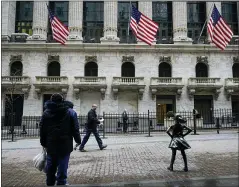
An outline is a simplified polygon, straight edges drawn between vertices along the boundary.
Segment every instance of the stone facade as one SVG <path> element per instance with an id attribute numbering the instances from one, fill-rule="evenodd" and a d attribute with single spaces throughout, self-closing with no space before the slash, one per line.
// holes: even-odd
<path id="1" fill-rule="evenodd" d="M 101 115 L 103 112 L 112 113 L 122 113 L 125 108 L 131 113 L 138 112 L 156 111 L 157 95 L 171 95 L 175 96 L 175 109 L 191 111 L 194 107 L 194 99 L 190 96 L 188 88 L 188 80 L 192 77 L 196 77 L 195 69 L 198 57 L 207 57 L 208 75 L 209 78 L 220 78 L 219 83 L 221 86 L 217 91 L 217 95 L 209 90 L 201 92 L 196 91 L 195 95 L 213 95 L 213 105 L 214 109 L 225 108 L 231 109 L 231 102 L 225 89 L 225 79 L 232 77 L 233 58 L 238 57 L 238 47 L 234 45 L 230 45 L 223 52 L 213 46 L 201 44 L 193 45 L 191 39 L 187 37 L 186 6 L 186 2 L 173 2 L 174 38 L 175 44 L 171 45 L 165 44 L 160 44 L 150 47 L 140 43 L 136 44 L 119 44 L 119 40 L 117 37 L 117 26 L 116 24 L 117 16 L 112 14 L 117 11 L 117 2 L 105 2 L 105 19 L 104 28 L 105 32 L 100 44 L 82 44 L 82 14 L 76 11 L 76 7 L 82 8 L 82 2 L 70 2 L 69 18 L 70 30 L 70 36 L 66 46 L 50 43 L 43 43 L 36 40 L 22 44 L 8 43 L 3 44 L 2 49 L 2 76 L 9 76 L 11 55 L 22 55 L 23 75 L 30 77 L 30 86 L 28 97 L 24 97 L 23 115 L 37 116 L 42 114 L 43 104 L 43 94 L 53 94 L 55 90 L 48 89 L 42 90 L 38 94 L 35 86 L 36 80 L 36 76 L 47 76 L 48 56 L 59 56 L 60 70 L 60 75 L 67 77 L 67 82 L 68 86 L 65 90 L 65 96 L 67 100 L 71 100 L 75 105 L 74 109 L 81 114 L 86 114 L 91 107 L 91 104 L 95 103 L 99 105 L 98 111 Z M 74 89 L 75 77 L 84 77 L 84 70 L 87 56 L 93 57 L 98 66 L 98 77 L 106 77 L 106 88 L 101 87 L 97 89 L 93 86 L 83 90 L 78 90 Z M 113 87 L 113 83 L 114 77 L 121 77 L 121 67 L 123 63 L 122 57 L 133 57 L 133 63 L 135 67 L 135 77 L 143 77 L 143 87 L 132 90 L 123 86 L 116 91 Z M 182 88 L 174 90 L 170 89 L 156 90 L 151 88 L 151 77 L 158 77 L 158 65 L 168 59 L 172 70 L 172 78 L 177 77 L 182 78 Z M 14 21 L 10 12 L 14 11 L 15 3 L 7 2 L 3 2 L 4 9 L 3 14 L 2 28 L 4 26 L 3 35 L 9 36 L 13 29 Z M 33 24 L 33 35 L 42 34 L 41 39 L 46 36 L 45 31 L 41 33 L 34 30 L 40 23 L 44 24 L 41 19 L 34 16 L 34 20 L 38 22 Z M 147 11 L 146 14 L 151 17 L 152 16 L 151 5 L 147 2 L 140 2 L 139 7 L 143 12 L 145 6 Z M 34 10 L 40 11 L 44 3 L 39 2 L 34 6 Z M 4 102 L 5 92 L 2 93 L 2 104 Z M 4 105 L 2 105 L 2 115 L 4 115 Z M 46 10 L 42 16 L 46 16 L 47 12 Z M 133 83 L 130 87 L 135 87 Z"/>

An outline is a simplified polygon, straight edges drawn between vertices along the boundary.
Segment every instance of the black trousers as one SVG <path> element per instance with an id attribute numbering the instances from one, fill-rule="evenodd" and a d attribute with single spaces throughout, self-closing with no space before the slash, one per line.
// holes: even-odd
<path id="1" fill-rule="evenodd" d="M 123 132 L 127 132 L 128 124 L 127 125 L 127 120 L 123 120 Z"/>
<path id="2" fill-rule="evenodd" d="M 90 129 L 86 128 L 86 135 L 85 135 L 81 144 L 79 148 L 79 149 L 83 149 L 89 138 L 91 134 L 92 133 L 93 133 L 95 137 L 99 147 L 100 148 L 102 147 L 103 143 L 97 130 L 98 129 Z"/>

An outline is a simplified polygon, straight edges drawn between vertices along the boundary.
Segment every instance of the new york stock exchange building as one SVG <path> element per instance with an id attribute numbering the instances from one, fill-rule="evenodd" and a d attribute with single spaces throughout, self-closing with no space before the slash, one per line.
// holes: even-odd
<path id="1" fill-rule="evenodd" d="M 205 124 L 215 117 L 213 111 L 219 109 L 230 111 L 230 120 L 238 120 L 239 106 L 239 42 L 238 37 L 239 3 L 234 1 L 215 2 L 215 4 L 221 15 L 233 32 L 233 36 L 227 47 L 223 51 L 208 41 L 209 37 L 206 20 L 210 19 L 212 9 L 214 2 L 202 2 L 142 1 L 17 1 L 2 1 L 2 99 L 2 118 L 12 111 L 20 118 L 26 116 L 41 116 L 44 109 L 44 104 L 53 93 L 61 93 L 65 99 L 74 102 L 74 110 L 81 115 L 87 114 L 93 103 L 98 104 L 97 113 L 103 116 L 103 112 L 122 114 L 125 108 L 129 114 L 148 113 L 148 111 L 157 113 L 157 121 L 163 121 L 162 116 L 169 111 L 191 111 L 195 109 L 202 114 L 201 118 Z M 159 28 L 152 46 L 146 44 L 136 38 L 129 26 L 131 4 L 135 6 L 138 10 L 158 24 Z M 69 36 L 64 46 L 56 42 L 53 37 L 47 5 L 58 19 L 69 29 Z"/>

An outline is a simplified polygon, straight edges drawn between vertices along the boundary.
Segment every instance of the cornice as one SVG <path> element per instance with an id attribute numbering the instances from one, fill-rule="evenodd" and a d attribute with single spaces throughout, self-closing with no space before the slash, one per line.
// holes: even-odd
<path id="1" fill-rule="evenodd" d="M 6 52 L 15 51 L 31 51 L 54 52 L 130 52 L 139 53 L 146 52 L 151 53 L 166 52 L 170 53 L 179 52 L 186 52 L 203 53 L 201 52 L 208 53 L 212 52 L 217 53 L 238 53 L 238 45 L 233 45 L 228 46 L 224 51 L 222 51 L 214 46 L 199 44 L 186 45 L 180 44 L 159 44 L 151 46 L 139 44 L 110 44 L 90 43 L 86 44 L 86 43 L 81 44 L 69 43 L 64 46 L 57 43 L 8 43 L 4 44 L 3 42 L 2 47 L 3 52 L 8 51 Z"/>

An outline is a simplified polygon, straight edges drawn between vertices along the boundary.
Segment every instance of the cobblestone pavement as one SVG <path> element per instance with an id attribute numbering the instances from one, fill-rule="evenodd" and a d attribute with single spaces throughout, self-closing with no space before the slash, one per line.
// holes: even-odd
<path id="1" fill-rule="evenodd" d="M 95 139 L 91 137 L 85 148 L 89 151 L 83 153 L 75 150 L 71 155 L 68 173 L 69 177 L 67 181 L 71 184 L 105 184 L 115 182 L 125 182 L 151 180 L 184 180 L 196 177 L 209 177 L 238 175 L 238 133 L 232 132 L 218 134 L 212 133 L 201 133 L 197 136 L 189 135 L 186 138 L 193 149 L 187 150 L 189 172 L 186 173 L 182 171 L 183 167 L 183 162 L 180 153 L 178 152 L 174 168 L 176 172 L 171 172 L 166 169 L 169 165 L 171 154 L 171 150 L 167 148 L 170 140 L 165 134 L 153 134 L 153 137 L 145 137 L 145 135 L 135 135 L 110 136 L 102 141 L 108 145 L 106 150 L 100 151 L 97 146 Z M 34 168 L 32 162 L 32 158 L 41 151 L 39 140 L 32 139 L 30 140 L 19 140 L 15 142 L 2 141 L 2 186 L 43 186 L 45 183 L 45 175 Z"/>

